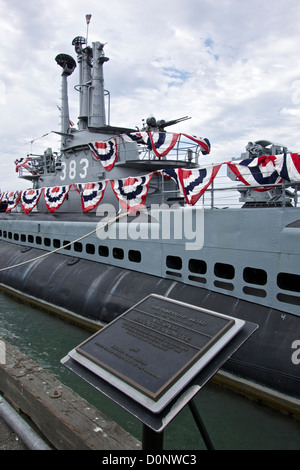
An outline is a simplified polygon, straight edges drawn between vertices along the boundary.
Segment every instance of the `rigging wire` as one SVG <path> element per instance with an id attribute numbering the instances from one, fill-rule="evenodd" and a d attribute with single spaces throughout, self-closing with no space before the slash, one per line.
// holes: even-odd
<path id="1" fill-rule="evenodd" d="M 41 136 L 31 140 L 32 141 L 25 142 L 19 146 L 8 150 L 1 153 L 0 156 L 1 158 L 4 155 L 8 154 L 25 146 L 30 144 L 31 145 L 36 141 L 45 137 L 54 132 L 52 131 L 49 132 Z"/>
<path id="2" fill-rule="evenodd" d="M 30 260 L 25 261 L 8 267 L 2 268 L 0 269 L 0 273 L 1 272 L 15 268 L 20 266 L 25 265 L 46 257 L 76 243 L 81 240 L 90 236 L 103 228 L 104 228 L 129 214 L 129 212 L 125 212 L 125 213 L 118 214 L 116 217 L 110 220 L 104 224 L 90 232 L 80 237 L 75 240 L 64 245 L 49 252 L 43 254 Z"/>

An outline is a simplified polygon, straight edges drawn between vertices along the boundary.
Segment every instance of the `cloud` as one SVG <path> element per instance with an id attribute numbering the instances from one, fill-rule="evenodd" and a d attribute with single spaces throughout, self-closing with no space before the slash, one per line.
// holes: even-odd
<path id="1" fill-rule="evenodd" d="M 41 153 L 49 146 L 58 151 L 59 137 L 49 131 L 59 130 L 60 70 L 54 59 L 61 51 L 76 57 L 71 41 L 76 35 L 86 36 L 85 13 L 92 13 L 92 18 L 89 30 L 89 42 L 99 40 L 106 43 L 105 53 L 111 60 L 104 65 L 105 87 L 111 92 L 111 124 L 131 127 L 142 126 L 142 120 L 152 114 L 158 119 L 173 119 L 188 115 L 193 118 L 176 126 L 176 131 L 184 131 L 209 138 L 212 145 L 212 158 L 220 162 L 240 155 L 249 140 L 265 139 L 279 141 L 296 151 L 300 150 L 298 119 L 300 112 L 299 30 L 300 5 L 298 0 L 280 0 L 264 2 L 256 0 L 155 0 L 145 3 L 136 0 L 100 2 L 93 0 L 84 4 L 78 0 L 48 2 L 41 0 L 0 0 L 0 25 L 3 39 L 0 56 L 0 136 L 1 140 L 0 159 L 0 188 L 4 190 L 27 187 L 27 183 L 16 178 L 13 161 L 30 153 Z M 77 80 L 76 70 L 69 80 L 69 91 L 71 119 L 76 122 L 78 110 L 78 93 L 74 90 Z"/>

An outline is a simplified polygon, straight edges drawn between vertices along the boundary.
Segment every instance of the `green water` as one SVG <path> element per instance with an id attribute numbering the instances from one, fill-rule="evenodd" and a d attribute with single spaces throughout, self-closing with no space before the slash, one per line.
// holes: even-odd
<path id="1" fill-rule="evenodd" d="M 137 438 L 142 441 L 142 425 L 139 421 L 91 387 L 70 371 L 60 364 L 60 360 L 73 348 L 90 336 L 90 333 L 63 321 L 40 310 L 19 302 L 12 298 L 0 293 L 0 336 L 16 347 L 23 353 L 29 356 L 42 367 L 54 375 L 63 383 L 71 388 Z M 196 404 L 216 449 L 221 450 L 277 450 L 287 450 L 300 449 L 300 421 L 264 406 L 253 402 L 214 384 L 209 384 L 199 392 L 195 399 Z M 164 450 L 196 450 L 206 448 L 188 407 L 185 407 L 179 414 L 167 427 L 164 434 Z"/>

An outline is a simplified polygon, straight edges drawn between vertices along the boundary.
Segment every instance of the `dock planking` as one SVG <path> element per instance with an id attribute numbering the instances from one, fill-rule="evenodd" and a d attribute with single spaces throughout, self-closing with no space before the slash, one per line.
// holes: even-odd
<path id="1" fill-rule="evenodd" d="M 13 346 L 5 341 L 6 353 L 5 364 L 0 364 L 0 393 L 22 416 L 26 416 L 38 432 L 57 450 L 140 450 L 142 444 L 113 421 L 49 373 L 28 357 L 24 355 Z"/>

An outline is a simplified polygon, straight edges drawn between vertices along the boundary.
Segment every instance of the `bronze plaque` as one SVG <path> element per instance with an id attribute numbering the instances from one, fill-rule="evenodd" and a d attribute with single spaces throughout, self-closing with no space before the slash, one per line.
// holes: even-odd
<path id="1" fill-rule="evenodd" d="M 235 323 L 234 319 L 206 311 L 199 308 L 154 295 L 150 295 L 77 347 L 76 351 L 143 394 L 156 401 L 194 364 L 219 340 L 230 330 Z"/>

